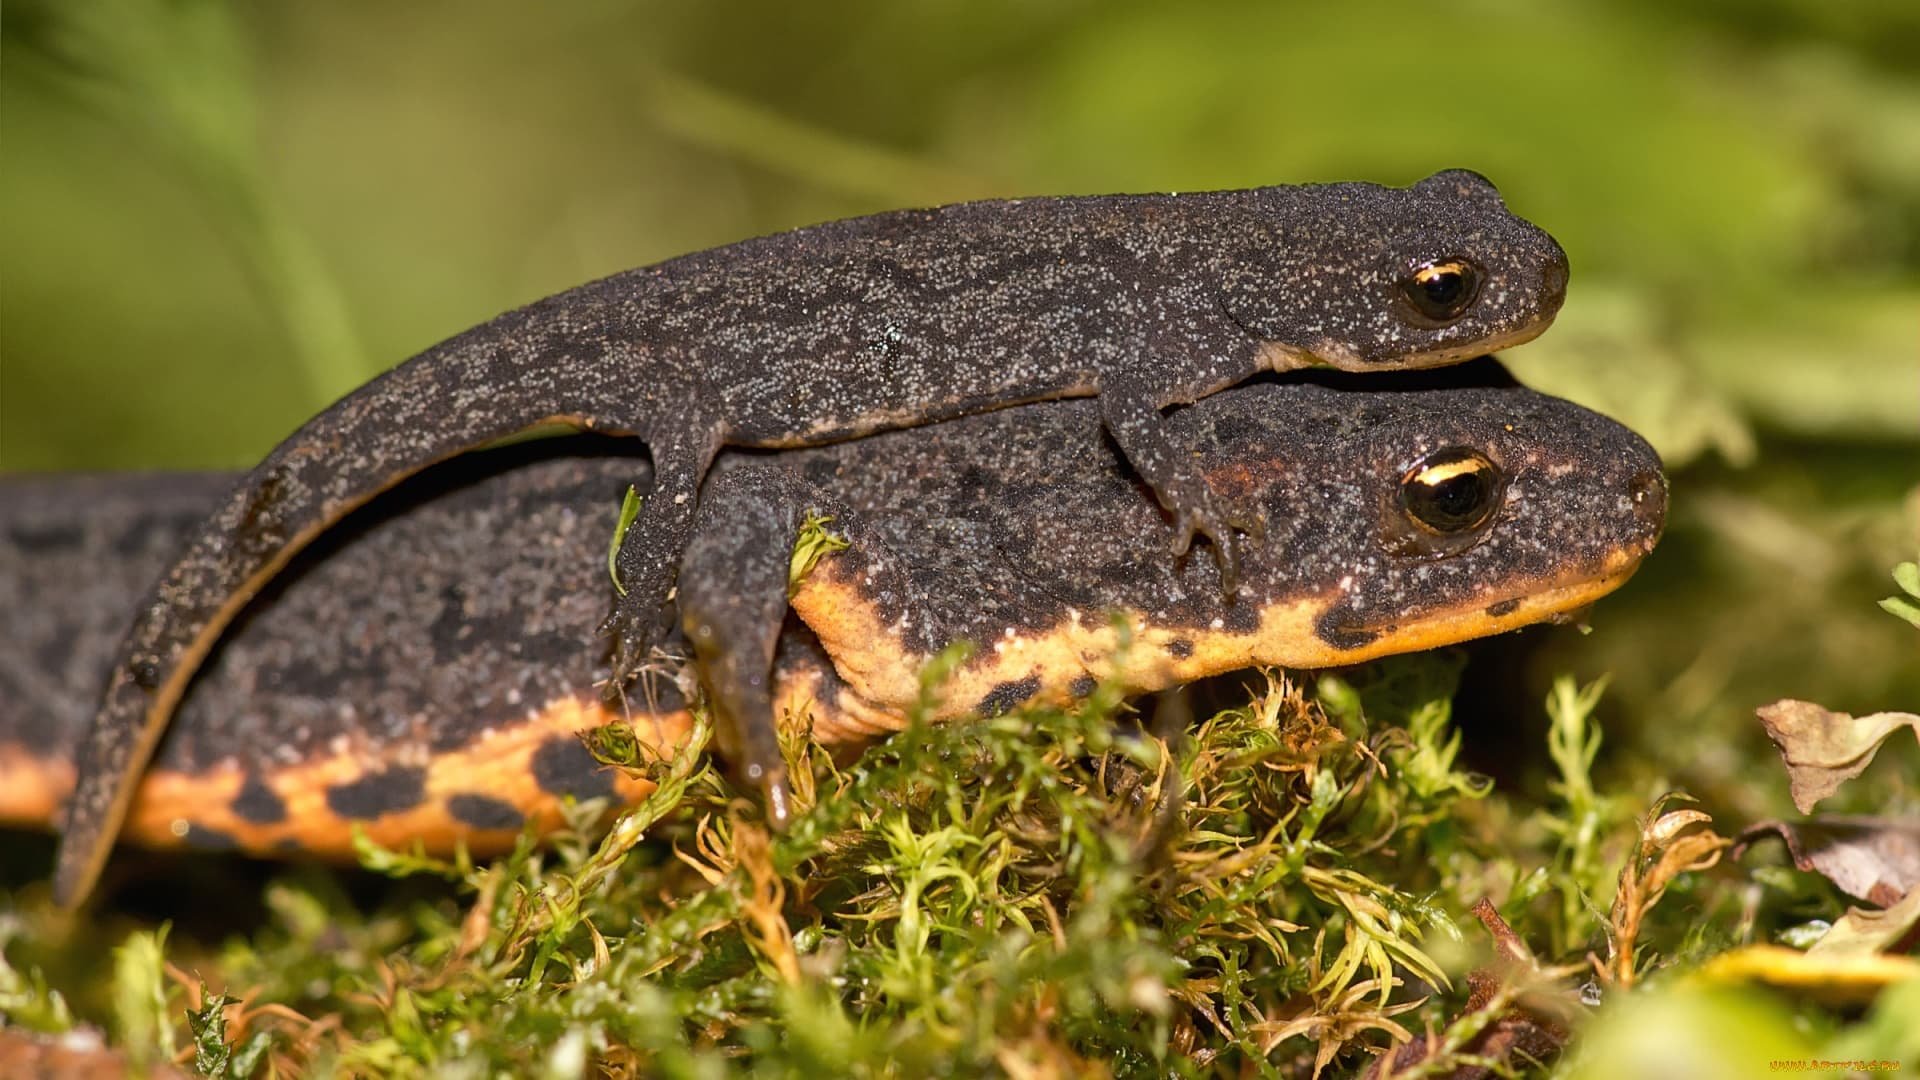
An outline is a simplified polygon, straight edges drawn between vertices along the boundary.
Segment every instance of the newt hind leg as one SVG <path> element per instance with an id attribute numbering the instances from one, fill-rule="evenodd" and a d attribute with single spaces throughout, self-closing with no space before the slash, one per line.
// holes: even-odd
<path id="1" fill-rule="evenodd" d="M 650 446 L 654 464 L 654 488 L 644 497 L 638 514 L 626 532 L 615 559 L 616 576 L 613 609 L 599 631 L 611 636 L 612 670 L 609 692 L 614 694 L 650 660 L 655 647 L 670 630 L 673 610 L 672 594 L 683 555 L 693 537 L 701 483 L 722 442 L 724 434 L 718 425 L 690 424 L 664 432 Z"/>

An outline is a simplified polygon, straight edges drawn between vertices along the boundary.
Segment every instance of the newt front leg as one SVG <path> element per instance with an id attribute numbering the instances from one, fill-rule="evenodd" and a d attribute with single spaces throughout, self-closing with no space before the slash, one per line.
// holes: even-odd
<path id="1" fill-rule="evenodd" d="M 1166 434 L 1164 419 L 1154 401 L 1134 388 L 1134 379 L 1104 385 L 1100 401 L 1102 418 L 1129 462 L 1152 489 L 1160 505 L 1174 516 L 1173 554 L 1185 555 L 1196 532 L 1213 542 L 1225 592 L 1230 595 L 1238 588 L 1240 545 L 1234 531 L 1264 537 L 1266 522 L 1260 510 L 1221 498 L 1211 490 L 1197 466 L 1190 449 L 1180 447 Z"/>

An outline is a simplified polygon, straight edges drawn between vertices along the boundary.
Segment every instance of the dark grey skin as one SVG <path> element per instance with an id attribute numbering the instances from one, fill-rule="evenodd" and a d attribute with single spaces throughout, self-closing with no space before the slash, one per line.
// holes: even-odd
<path id="1" fill-rule="evenodd" d="M 1259 633 L 1264 616 L 1304 606 L 1312 624 L 1266 643 L 1259 662 L 1315 667 L 1446 644 L 1577 610 L 1625 580 L 1661 534 L 1667 493 L 1657 454 L 1631 430 L 1576 405 L 1511 386 L 1421 388 L 1425 379 L 1374 377 L 1360 391 L 1313 384 L 1248 386 L 1215 395 L 1171 417 L 1172 436 L 1195 451 L 1195 466 L 1275 522 L 1266 542 L 1245 556 L 1239 593 L 1225 596 L 1215 562 L 1169 557 L 1160 539 L 1165 520 L 1151 492 L 1105 450 L 1100 410 L 1091 402 L 1019 409 L 866 440 L 859 458 L 820 452 L 744 461 L 713 478 L 682 568 L 679 608 L 715 708 L 723 748 L 746 778 L 761 785 L 776 821 L 786 801 L 773 707 L 775 650 L 789 603 L 789 554 L 807 516 L 825 513 L 851 545 L 822 564 L 844 588 L 799 609 L 855 694 L 881 693 L 848 665 L 854 653 L 888 655 L 909 684 L 919 667 L 954 641 L 980 645 L 948 686 L 964 710 L 1003 712 L 1052 686 L 1090 692 L 1076 647 L 1034 651 L 1039 667 L 997 668 L 995 643 L 1069 638 L 1110 610 L 1132 611 L 1174 659 L 1192 659 L 1211 639 Z M 1482 488 L 1442 492 L 1464 516 L 1435 525 L 1408 508 L 1425 465 L 1477 454 L 1487 467 Z M 1170 684 L 1152 677 L 1121 689 L 1144 693 Z M 1240 651 L 1205 675 L 1253 663 Z M 835 629 L 850 607 L 873 613 Z M 896 695 L 882 710 L 912 703 Z"/>
<path id="2" fill-rule="evenodd" d="M 648 463 L 612 440 L 583 437 L 528 443 L 462 456 L 385 493 L 308 548 L 233 622 L 187 692 L 155 764 L 178 771 L 196 771 L 235 757 L 262 764 L 300 762 L 341 736 L 372 744 L 463 745 L 480 728 L 512 724 L 533 704 L 590 691 L 606 671 L 578 642 L 604 614 L 605 550 L 626 484 L 649 477 Z M 12 740 L 71 757 L 124 628 L 126 597 L 156 575 L 238 478 L 223 472 L 0 477 L 0 745 Z M 581 752 L 571 759 L 582 798 L 596 766 Z M 668 708 L 681 705 L 671 682 L 661 682 Z"/>
<path id="3" fill-rule="evenodd" d="M 1557 580 L 1603 575 L 1610 552 L 1636 562 L 1657 535 L 1665 502 L 1657 459 L 1631 432 L 1578 407 L 1505 385 L 1419 389 L 1433 380 L 1403 376 L 1364 380 L 1371 393 L 1318 385 L 1353 381 L 1322 376 L 1305 385 L 1259 385 L 1228 391 L 1172 418 L 1175 431 L 1201 449 L 1200 468 L 1281 520 L 1269 550 L 1250 554 L 1242 597 L 1224 604 L 1211 561 L 1171 558 L 1156 538 L 1166 520 L 1141 482 L 1109 453 L 1092 403 L 1041 404 L 812 451 L 722 454 L 682 571 L 684 605 L 736 765 L 760 756 L 771 809 L 783 804 L 767 689 L 812 680 L 817 736 L 836 741 L 860 732 L 835 711 L 879 692 L 856 676 L 863 653 L 929 654 L 957 640 L 1044 639 L 1075 609 L 1097 624 L 1108 608 L 1137 609 L 1170 650 L 1255 623 L 1265 608 L 1309 600 L 1340 575 L 1356 578 L 1348 596 L 1303 633 L 1302 648 L 1367 649 L 1433 610 L 1507 606 Z M 482 733 L 526 723 L 549 702 L 588 699 L 605 670 L 576 645 L 597 619 L 604 552 L 621 489 L 648 466 L 609 441 L 571 438 L 466 455 L 384 494 L 304 552 L 234 623 L 191 686 L 155 761 L 162 774 L 211 777 L 183 842 L 278 853 L 335 849 L 354 822 L 427 806 L 473 827 L 517 826 L 537 795 L 615 795 L 609 780 L 565 730 L 543 734 L 532 784 L 429 797 L 417 779 L 431 755 L 468 753 Z M 229 477 L 159 475 L 0 481 L 0 749 L 63 769 L 88 718 L 86 695 L 110 662 L 126 588 L 151 574 L 230 483 Z M 825 509 L 853 545 L 813 572 L 871 584 L 840 598 L 902 631 L 828 645 L 787 615 L 788 549 L 799 519 Z M 1410 465 L 1443 448 L 1479 447 L 1504 470 L 1497 514 L 1449 535 L 1410 527 L 1398 497 Z M 325 801 L 299 819 L 274 793 L 343 739 L 360 749 L 366 772 L 333 780 Z M 955 703 L 964 711 L 1002 711 L 1075 673 L 1039 671 Z M 679 685 L 662 681 L 651 700 L 634 700 L 636 731 L 685 707 Z M 250 781 L 221 795 L 217 769 L 237 765 Z M 0 817 L 33 815 L 0 791 Z M 1499 381 L 1497 367 L 1447 376 Z M 953 682 L 959 688 L 986 659 L 985 650 Z"/>
<path id="4" fill-rule="evenodd" d="M 619 796 L 614 780 L 568 729 L 542 734 L 529 780 L 508 792 L 475 779 L 469 791 L 436 798 L 421 790 L 422 765 L 434 755 L 472 753 L 484 733 L 511 730 L 552 702 L 596 702 L 605 667 L 578 644 L 604 614 L 605 550 L 625 485 L 650 472 L 646 460 L 614 440 L 585 437 L 527 443 L 464 456 L 384 493 L 307 549 L 236 619 L 194 679 L 154 759 L 153 774 L 211 778 L 185 836 L 150 833 L 135 839 L 282 854 L 341 850 L 353 825 L 387 813 L 434 808 L 468 827 L 518 829 L 539 798 Z M 71 764 L 124 627 L 126 596 L 157 574 L 238 477 L 228 474 L 125 474 L 92 476 L 0 477 L 0 822 L 37 823 L 30 791 L 56 789 Z M 282 801 L 298 770 L 345 744 L 364 766 L 361 775 L 333 777 L 316 813 Z M 668 716 L 685 705 L 675 682 L 662 679 L 636 707 Z M 40 762 L 43 783 L 6 783 L 8 760 Z M 217 771 L 238 766 L 248 778 L 238 797 L 220 794 Z"/>
<path id="5" fill-rule="evenodd" d="M 513 311 L 413 358 L 321 413 L 272 452 L 227 498 L 139 608 L 80 754 L 80 781 L 63 841 L 56 892 L 70 902 L 86 892 L 137 776 L 200 659 L 246 598 L 333 521 L 407 474 L 491 441 L 552 422 L 642 438 L 652 454 L 657 484 L 619 555 L 622 594 L 611 618 L 616 676 L 626 677 L 648 654 L 692 523 L 702 479 L 721 445 L 787 447 L 827 442 L 1043 399 L 1097 395 L 1102 423 L 1172 516 L 1179 551 L 1196 531 L 1210 537 L 1231 582 L 1235 529 L 1259 530 L 1261 518 L 1210 490 L 1166 431 L 1160 410 L 1203 397 L 1261 371 L 1320 365 L 1370 371 L 1448 363 L 1537 336 L 1561 306 L 1567 273 L 1564 253 L 1546 233 L 1512 215 L 1484 177 L 1448 171 L 1406 189 L 1344 184 L 1178 195 L 1027 199 L 882 214 L 745 242 L 614 276 Z"/>

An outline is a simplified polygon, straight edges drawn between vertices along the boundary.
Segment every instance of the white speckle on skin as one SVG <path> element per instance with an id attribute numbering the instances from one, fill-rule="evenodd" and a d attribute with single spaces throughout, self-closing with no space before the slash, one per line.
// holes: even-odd
<path id="1" fill-rule="evenodd" d="M 168 830 L 175 838 L 182 838 L 186 837 L 191 827 L 188 821 L 177 817 L 169 823 Z"/>

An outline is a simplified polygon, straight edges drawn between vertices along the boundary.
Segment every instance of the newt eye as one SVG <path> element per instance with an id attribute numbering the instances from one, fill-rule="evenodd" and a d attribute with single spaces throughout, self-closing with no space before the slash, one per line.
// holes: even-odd
<path id="1" fill-rule="evenodd" d="M 1408 518 L 1424 532 L 1441 536 L 1452 536 L 1478 529 L 1490 519 L 1500 504 L 1504 489 L 1504 477 L 1498 466 L 1476 450 L 1454 446 L 1429 453 L 1403 475 L 1400 487 L 1400 506 Z"/>
<path id="2" fill-rule="evenodd" d="M 1436 325 L 1444 325 L 1458 319 L 1474 303 L 1480 288 L 1481 274 L 1474 264 L 1463 258 L 1448 258 L 1419 263 L 1401 283 L 1401 292 L 1415 314 L 1421 319 Z"/>

